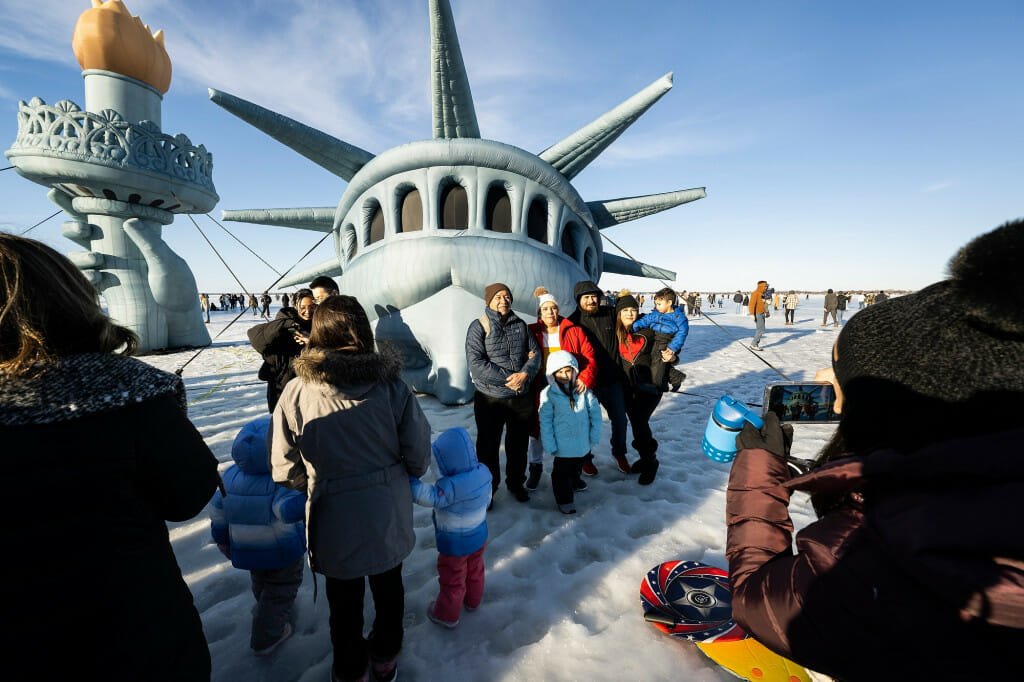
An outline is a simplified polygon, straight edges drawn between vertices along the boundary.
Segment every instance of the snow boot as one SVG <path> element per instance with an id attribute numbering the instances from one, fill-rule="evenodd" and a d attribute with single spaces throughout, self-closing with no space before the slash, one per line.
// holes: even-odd
<path id="1" fill-rule="evenodd" d="M 434 623 L 448 629 L 453 629 L 458 626 L 460 621 L 458 619 L 453 622 L 445 621 L 436 616 L 434 612 L 434 607 L 436 602 L 431 602 L 427 609 L 427 615 L 429 620 Z"/>
<path id="2" fill-rule="evenodd" d="M 639 474 L 638 483 L 641 485 L 650 485 L 655 479 L 660 463 L 654 456 L 648 458 L 643 458 L 639 460 L 632 465 L 632 471 Z"/>
<path id="3" fill-rule="evenodd" d="M 632 473 L 631 469 L 625 454 L 621 454 L 617 455 L 613 455 L 613 457 L 617 463 L 618 468 L 622 473 L 627 474 Z"/>
<path id="4" fill-rule="evenodd" d="M 535 464 L 529 464 L 529 475 L 524 487 L 529 491 L 535 491 L 539 484 L 543 470 L 543 463 L 537 463 Z"/>
<path id="5" fill-rule="evenodd" d="M 259 657 L 269 656 L 271 654 L 286 640 L 292 635 L 293 631 L 292 625 L 289 623 L 285 623 L 282 633 L 279 639 L 265 648 L 257 650 L 254 650 L 254 654 Z"/>
<path id="6" fill-rule="evenodd" d="M 557 505 L 559 510 L 564 514 L 568 515 L 578 513 L 573 502 L 568 504 L 561 504 Z"/>
<path id="7" fill-rule="evenodd" d="M 387 661 L 375 661 L 371 659 L 371 677 L 374 682 L 395 682 L 397 679 L 397 656 Z"/>

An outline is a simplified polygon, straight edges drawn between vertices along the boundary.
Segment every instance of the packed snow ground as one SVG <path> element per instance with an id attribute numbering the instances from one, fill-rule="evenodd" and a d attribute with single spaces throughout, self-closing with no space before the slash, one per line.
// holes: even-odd
<path id="1" fill-rule="evenodd" d="M 711 461 L 699 447 L 713 403 L 723 394 L 760 404 L 765 384 L 782 379 L 744 347 L 752 339 L 753 321 L 730 301 L 711 311 L 712 319 L 693 319 L 679 367 L 688 374 L 680 394 L 666 393 L 652 420 L 661 466 L 654 484 L 644 487 L 615 468 L 607 441 L 611 431 L 606 420 L 602 444 L 594 451 L 600 472 L 575 499 L 580 513 L 567 517 L 556 510 L 547 473 L 529 503 L 519 504 L 501 487 L 488 520 L 485 599 L 479 611 L 463 614 L 459 628 L 449 631 L 428 621 L 425 609 L 437 594 L 436 553 L 430 509 L 415 506 L 416 548 L 403 564 L 406 595 L 405 640 L 398 664 L 402 681 L 471 680 L 734 680 L 695 647 L 664 635 L 643 620 L 638 588 L 648 569 L 662 562 L 677 559 L 697 560 L 726 569 L 724 512 L 728 466 Z M 296 602 L 295 634 L 269 658 L 256 658 L 248 647 L 253 600 L 248 572 L 234 569 L 211 542 L 206 513 L 188 522 L 170 525 L 172 545 L 203 621 L 213 661 L 213 681 L 328 681 L 332 654 L 322 578 L 315 603 L 312 577 L 308 567 Z M 184 369 L 191 418 L 225 470 L 231 464 L 230 445 L 242 425 L 266 411 L 265 384 L 255 377 L 262 359 L 247 343 L 245 329 L 261 320 L 247 313 Z M 828 365 L 837 329 L 821 326 L 823 296 L 812 296 L 797 308 L 795 326 L 785 327 L 781 308 L 767 320 L 763 357 L 794 381 L 813 379 L 814 371 Z M 435 436 L 448 427 L 463 426 L 476 438 L 472 406 L 445 406 L 431 396 L 418 397 Z M 820 449 L 835 427 L 802 425 L 797 428 L 793 454 L 809 457 Z M 195 353 L 191 351 L 144 357 L 144 361 L 173 372 Z M 798 493 L 790 507 L 798 529 L 814 519 L 806 497 Z M 236 312 L 212 312 L 211 336 L 221 332 Z M 367 633 L 372 622 L 372 606 L 367 589 Z M 436 464 L 423 480 L 436 480 Z"/>

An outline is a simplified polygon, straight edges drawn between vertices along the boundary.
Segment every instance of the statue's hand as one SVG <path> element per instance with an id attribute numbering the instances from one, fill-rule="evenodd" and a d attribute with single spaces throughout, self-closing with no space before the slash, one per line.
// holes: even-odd
<path id="1" fill-rule="evenodd" d="M 159 226 L 149 221 L 132 218 L 123 223 L 123 230 L 136 245 L 146 261 L 148 272 L 148 282 L 154 301 L 165 310 L 167 318 L 168 346 L 202 345 L 209 344 L 210 338 L 204 323 L 195 279 L 186 262 L 169 247 L 159 234 Z"/>

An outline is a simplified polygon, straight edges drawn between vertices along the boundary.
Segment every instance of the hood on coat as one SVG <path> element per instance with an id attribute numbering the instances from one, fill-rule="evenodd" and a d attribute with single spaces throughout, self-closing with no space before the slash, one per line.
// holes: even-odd
<path id="1" fill-rule="evenodd" d="M 235 438 L 232 445 L 231 454 L 234 461 L 245 474 L 256 475 L 269 473 L 268 461 L 269 455 L 267 445 L 267 437 L 271 421 L 271 414 L 265 414 L 244 425 Z"/>
<path id="2" fill-rule="evenodd" d="M 558 383 L 553 374 L 564 367 L 571 367 L 573 371 L 572 378 L 570 382 L 570 386 L 574 386 L 575 382 L 579 375 L 578 363 L 573 355 L 567 351 L 560 350 L 552 353 L 548 356 L 545 372 L 549 385 L 557 387 Z"/>
<path id="3" fill-rule="evenodd" d="M 432 445 L 432 450 L 442 476 L 449 476 L 470 471 L 478 465 L 478 459 L 470 436 L 464 427 L 453 427 L 441 433 Z"/>
<path id="4" fill-rule="evenodd" d="M 592 281 L 580 281 L 574 287 L 574 299 L 578 307 L 581 296 L 587 294 L 596 294 L 600 297 L 603 296 L 603 291 Z"/>
<path id="5" fill-rule="evenodd" d="M 401 363 L 396 355 L 377 353 L 355 353 L 314 348 L 303 351 L 294 361 L 293 366 L 297 377 L 306 383 L 320 383 L 349 388 L 367 387 L 400 379 L 402 368 Z"/>

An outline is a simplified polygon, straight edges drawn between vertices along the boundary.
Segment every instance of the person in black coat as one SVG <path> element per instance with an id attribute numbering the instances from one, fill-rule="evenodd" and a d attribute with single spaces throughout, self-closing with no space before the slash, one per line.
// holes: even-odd
<path id="1" fill-rule="evenodd" d="M 648 485 L 654 481 L 659 465 L 656 455 L 658 443 L 654 438 L 649 421 L 664 392 L 654 382 L 652 370 L 652 352 L 655 346 L 655 332 L 651 329 L 632 330 L 632 324 L 636 320 L 639 306 L 635 298 L 629 294 L 617 299 L 615 309 L 616 316 L 615 327 L 618 343 L 618 352 L 626 411 L 634 437 L 632 444 L 641 457 L 630 466 L 631 473 L 638 473 L 640 485 Z"/>
<path id="2" fill-rule="evenodd" d="M 567 319 L 583 329 L 594 350 L 597 367 L 597 385 L 594 390 L 599 401 L 606 411 L 611 424 L 611 453 L 620 471 L 630 474 L 630 469 L 626 454 L 627 447 L 626 440 L 627 418 L 621 378 L 622 371 L 618 361 L 618 344 L 615 333 L 615 308 L 600 304 L 601 291 L 593 281 L 581 281 L 574 286 L 574 298 L 578 308 Z M 596 475 L 598 471 L 593 461 L 593 456 L 588 454 L 582 466 L 583 474 Z"/>
<path id="3" fill-rule="evenodd" d="M 268 411 L 272 413 L 285 386 L 295 376 L 292 363 L 306 345 L 311 329 L 311 319 L 316 306 L 312 292 L 308 289 L 303 289 L 296 293 L 294 299 L 296 307 L 281 308 L 273 321 L 251 327 L 247 334 L 253 348 L 260 353 L 264 360 L 258 375 L 260 379 L 267 382 L 267 395 Z"/>
<path id="4" fill-rule="evenodd" d="M 133 352 L 139 342 L 133 332 L 112 323 L 101 310 L 95 290 L 70 261 L 40 242 L 0 233 L 0 300 L 7 302 L 0 313 L 0 437 L 4 461 L 1 483 L 11 512 L 4 526 L 4 542 L 9 551 L 0 576 L 0 598 L 9 622 L 0 645 L 7 680 L 65 679 L 209 681 L 212 665 L 200 618 L 174 556 L 165 521 L 186 521 L 202 511 L 218 484 L 217 462 L 188 417 L 182 379 L 114 351 Z"/>

